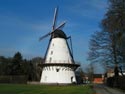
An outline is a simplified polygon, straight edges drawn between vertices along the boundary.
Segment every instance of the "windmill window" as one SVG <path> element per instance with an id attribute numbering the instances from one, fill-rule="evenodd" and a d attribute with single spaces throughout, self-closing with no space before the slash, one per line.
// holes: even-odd
<path id="1" fill-rule="evenodd" d="M 59 72 L 59 69 L 57 67 L 56 72 Z"/>
<path id="2" fill-rule="evenodd" d="M 52 60 L 51 56 L 49 62 L 50 60 L 50 64 Z"/>
<path id="3" fill-rule="evenodd" d="M 71 78 L 71 82 L 73 83 L 73 75 Z"/>
<path id="4" fill-rule="evenodd" d="M 47 81 L 47 76 L 45 76 L 44 80 Z"/>
<path id="5" fill-rule="evenodd" d="M 54 47 L 54 42 L 53 45 Z"/>
<path id="6" fill-rule="evenodd" d="M 53 51 L 51 51 L 51 56 L 53 53 Z"/>
<path id="7" fill-rule="evenodd" d="M 44 70 L 45 71 L 46 71 L 45 67 Z"/>

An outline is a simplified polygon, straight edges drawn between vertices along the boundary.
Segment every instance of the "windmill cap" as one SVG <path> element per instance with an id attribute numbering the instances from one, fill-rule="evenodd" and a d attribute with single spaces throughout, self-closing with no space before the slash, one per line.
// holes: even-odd
<path id="1" fill-rule="evenodd" d="M 55 30 L 53 34 L 53 38 L 62 38 L 66 39 L 67 37 L 65 33 L 61 30 L 57 29 L 58 30 Z"/>

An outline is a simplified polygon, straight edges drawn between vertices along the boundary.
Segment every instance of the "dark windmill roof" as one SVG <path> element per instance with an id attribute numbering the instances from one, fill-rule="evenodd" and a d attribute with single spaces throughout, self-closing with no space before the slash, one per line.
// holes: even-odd
<path id="1" fill-rule="evenodd" d="M 67 37 L 65 33 L 61 30 L 57 29 L 57 31 L 56 29 L 52 35 L 52 38 L 62 38 L 66 39 Z"/>

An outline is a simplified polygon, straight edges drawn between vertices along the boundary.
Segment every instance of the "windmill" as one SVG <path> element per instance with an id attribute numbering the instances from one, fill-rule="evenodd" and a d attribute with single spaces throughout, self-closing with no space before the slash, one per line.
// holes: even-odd
<path id="1" fill-rule="evenodd" d="M 71 37 L 67 37 L 65 33 L 61 30 L 64 26 L 66 22 L 61 23 L 58 27 L 56 27 L 56 23 L 57 17 L 58 8 L 55 8 L 53 23 L 52 27 L 52 31 L 41 37 L 40 40 L 42 40 L 47 37 L 50 36 L 50 38 L 49 42 L 48 47 L 45 54 L 45 60 L 43 64 L 42 65 L 42 73 L 40 83 L 45 84 L 68 84 L 77 83 L 75 75 L 75 71 L 79 65 L 77 64 L 75 64 L 73 56 L 72 46 Z M 69 46 L 67 40 L 70 39 L 70 42 L 71 46 Z"/>

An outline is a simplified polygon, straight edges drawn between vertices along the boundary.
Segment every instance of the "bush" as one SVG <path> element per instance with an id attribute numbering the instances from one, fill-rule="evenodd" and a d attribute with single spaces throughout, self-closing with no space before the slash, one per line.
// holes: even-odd
<path id="1" fill-rule="evenodd" d="M 24 84 L 22 83 L 27 83 L 27 76 L 23 75 L 12 76 L 8 75 L 10 76 L 0 76 L 0 83 L 19 83 Z"/>
<path id="2" fill-rule="evenodd" d="M 113 87 L 114 81 L 114 77 L 109 77 L 107 80 L 106 85 L 107 83 L 107 86 Z"/>
<path id="3" fill-rule="evenodd" d="M 125 77 L 120 76 L 118 77 L 109 77 L 107 80 L 107 84 L 106 82 L 107 86 L 119 88 L 123 90 L 125 90 Z"/>
<path id="4" fill-rule="evenodd" d="M 118 82 L 120 90 L 121 89 L 125 90 L 125 77 L 119 77 Z"/>

